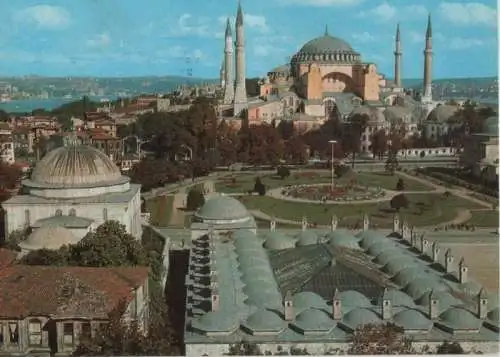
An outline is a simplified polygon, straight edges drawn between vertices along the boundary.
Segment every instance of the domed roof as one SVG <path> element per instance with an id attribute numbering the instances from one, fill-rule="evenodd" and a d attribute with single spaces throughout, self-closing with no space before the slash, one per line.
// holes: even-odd
<path id="1" fill-rule="evenodd" d="M 266 249 L 273 250 L 282 250 L 291 248 L 295 247 L 295 240 L 292 238 L 284 235 L 278 236 L 280 235 L 271 235 L 270 237 L 265 240 L 264 246 Z"/>
<path id="2" fill-rule="evenodd" d="M 294 295 L 292 300 L 293 306 L 300 310 L 304 310 L 312 308 L 322 309 L 324 308 L 328 309 L 328 305 L 322 297 L 312 292 L 307 291 L 305 292 L 301 292 Z"/>
<path id="3" fill-rule="evenodd" d="M 465 283 L 464 283 L 459 286 L 462 291 L 466 294 L 474 297 L 478 295 L 482 288 L 479 284 L 473 281 L 469 281 Z"/>
<path id="4" fill-rule="evenodd" d="M 445 292 L 448 288 L 447 286 L 439 281 L 438 278 L 431 276 L 428 274 L 424 274 L 423 276 L 414 280 L 410 283 L 406 289 L 407 293 L 416 300 L 422 297 L 426 292 L 433 291 L 441 291 Z"/>
<path id="5" fill-rule="evenodd" d="M 401 291 L 394 289 L 389 289 L 380 300 L 387 299 L 391 300 L 391 305 L 394 307 L 398 306 L 411 307 L 415 307 L 416 305 L 412 298 L 408 295 Z M 382 305 L 382 301 L 380 301 L 380 305 Z"/>
<path id="6" fill-rule="evenodd" d="M 26 240 L 19 243 L 20 247 L 29 250 L 45 249 L 56 250 L 65 245 L 76 244 L 80 239 L 75 236 L 67 229 L 62 227 L 54 226 L 44 226 L 36 229 L 30 234 Z"/>
<path id="7" fill-rule="evenodd" d="M 111 159 L 102 152 L 90 146 L 76 145 L 67 145 L 69 146 L 60 147 L 48 152 L 36 165 L 31 175 L 31 178 L 27 182 L 29 186 L 36 187 L 59 188 L 80 188 L 99 187 L 128 182 L 128 178 L 121 175 L 119 168 L 115 165 Z"/>
<path id="8" fill-rule="evenodd" d="M 266 309 L 259 309 L 248 317 L 243 325 L 253 331 L 260 332 L 277 332 L 283 329 L 286 325 L 284 321 L 275 313 Z"/>
<path id="9" fill-rule="evenodd" d="M 449 309 L 450 307 L 463 305 L 463 303 L 458 299 L 452 296 L 450 293 L 441 291 L 428 291 L 422 295 L 417 301 L 420 306 L 426 307 L 430 306 L 431 295 L 432 293 L 432 297 L 438 301 L 438 309 L 441 313 Z"/>
<path id="10" fill-rule="evenodd" d="M 475 330 L 479 329 L 482 323 L 476 316 L 469 311 L 462 308 L 454 307 L 449 309 L 442 313 L 439 317 L 442 322 L 451 327 L 458 330 Z"/>
<path id="11" fill-rule="evenodd" d="M 306 331 L 329 331 L 335 326 L 335 322 L 324 312 L 320 310 L 316 309 L 308 309 L 298 314 L 294 322 L 294 324 L 300 329 Z"/>
<path id="12" fill-rule="evenodd" d="M 379 254 L 384 252 L 393 248 L 397 248 L 395 243 L 388 239 L 386 239 L 379 242 L 377 242 L 371 245 L 370 246 L 367 251 L 370 255 L 374 256 L 378 256 Z"/>
<path id="13" fill-rule="evenodd" d="M 394 247 L 390 247 L 386 250 L 378 254 L 374 260 L 377 264 L 384 266 L 391 261 L 398 257 L 408 257 L 405 253 L 405 251 L 401 249 L 396 246 L 392 246 Z"/>
<path id="14" fill-rule="evenodd" d="M 388 238 L 382 234 L 377 232 L 371 231 L 362 231 L 364 232 L 358 234 L 357 237 L 362 239 L 360 243 L 361 247 L 367 250 L 370 246 L 380 242 L 387 242 Z"/>
<path id="15" fill-rule="evenodd" d="M 420 311 L 412 309 L 408 309 L 400 312 L 394 315 L 393 320 L 395 324 L 400 326 L 407 330 L 429 330 L 433 327 L 433 322 L 423 315 Z"/>
<path id="16" fill-rule="evenodd" d="M 351 311 L 344 315 L 343 319 L 343 323 L 353 330 L 360 326 L 363 326 L 369 324 L 376 324 L 382 322 L 377 314 L 370 310 L 362 308 L 351 310 Z"/>
<path id="17" fill-rule="evenodd" d="M 402 270 L 406 268 L 419 265 L 419 263 L 414 259 L 410 256 L 401 254 L 403 255 L 397 256 L 396 256 L 392 259 L 384 266 L 384 270 L 394 276 L 395 275 Z"/>
<path id="18" fill-rule="evenodd" d="M 412 115 L 412 111 L 410 107 L 397 105 L 395 106 L 390 106 L 386 108 L 384 112 L 384 116 L 388 122 L 396 124 L 400 122 L 400 121 L 404 121 L 406 123 L 411 120 Z"/>
<path id="19" fill-rule="evenodd" d="M 355 108 L 354 109 L 350 114 L 350 118 L 354 117 L 356 115 L 366 115 L 369 117 L 368 122 L 374 124 L 378 123 L 379 124 L 383 124 L 386 120 L 384 114 L 378 109 L 374 107 L 362 105 Z"/>
<path id="20" fill-rule="evenodd" d="M 331 233 L 326 237 L 329 239 L 329 244 L 330 244 L 337 247 L 341 247 L 353 249 L 361 249 L 358 243 L 358 239 L 351 234 L 347 232 L 339 232 L 335 231 Z"/>
<path id="21" fill-rule="evenodd" d="M 318 234 L 313 231 L 309 230 L 304 230 L 306 231 L 302 231 L 295 236 L 297 240 L 296 246 L 305 246 L 317 244 L 319 239 Z"/>
<path id="22" fill-rule="evenodd" d="M 340 293 L 339 294 L 340 299 L 343 309 L 345 305 L 346 306 L 359 308 L 364 307 L 368 307 L 372 306 L 372 305 L 369 299 L 364 295 L 358 292 L 353 290 L 348 290 L 350 291 L 344 291 Z"/>
<path id="23" fill-rule="evenodd" d="M 251 216 L 250 215 L 246 208 L 241 202 L 234 198 L 229 196 L 220 195 L 211 198 L 207 200 L 203 206 L 197 211 L 195 215 L 205 220 L 233 220 L 246 218 Z"/>
<path id="24" fill-rule="evenodd" d="M 424 270 L 419 266 L 411 266 L 400 271 L 394 276 L 393 281 L 402 287 L 406 287 L 409 284 L 416 279 L 422 277 L 423 272 L 430 272 L 430 270 L 424 268 Z"/>
<path id="25" fill-rule="evenodd" d="M 285 74 L 290 72 L 290 65 L 288 64 L 283 64 L 285 65 L 281 65 L 272 69 L 269 73 L 283 73 Z"/>
<path id="26" fill-rule="evenodd" d="M 493 116 L 488 118 L 483 122 L 483 133 L 489 135 L 494 136 L 498 136 L 499 134 L 499 130 L 498 125 L 499 117 L 497 116 Z"/>
<path id="27" fill-rule="evenodd" d="M 355 53 L 351 46 L 345 41 L 339 38 L 331 36 L 326 32 L 324 35 L 313 39 L 304 44 L 298 53 L 301 54 L 313 54 L 336 53 Z"/>
<path id="28" fill-rule="evenodd" d="M 239 323 L 237 316 L 239 316 L 233 311 L 228 311 L 221 310 L 217 311 L 211 311 L 198 318 L 193 320 L 191 324 L 193 328 L 200 330 L 204 332 L 230 332 L 234 330 L 238 327 Z"/>
<path id="29" fill-rule="evenodd" d="M 446 122 L 450 120 L 458 111 L 458 107 L 452 105 L 448 105 L 442 104 L 444 105 L 439 105 L 431 111 L 427 117 L 427 120 L 431 121 L 440 122 Z"/>
<path id="30" fill-rule="evenodd" d="M 500 324 L 499 307 L 497 307 L 495 308 L 489 312 L 487 316 L 490 321 L 497 323 L 497 326 L 499 322 Z"/>

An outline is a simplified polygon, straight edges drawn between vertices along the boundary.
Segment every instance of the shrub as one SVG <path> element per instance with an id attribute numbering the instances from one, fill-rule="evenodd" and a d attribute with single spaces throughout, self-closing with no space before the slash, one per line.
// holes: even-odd
<path id="1" fill-rule="evenodd" d="M 464 354 L 465 352 L 461 346 L 458 342 L 453 342 L 451 343 L 446 341 L 442 344 L 438 346 L 436 350 L 436 354 L 440 355 L 443 354 Z"/>
<path id="2" fill-rule="evenodd" d="M 399 178 L 399 179 L 396 186 L 396 190 L 401 191 L 405 190 L 405 184 L 403 179 L 401 178 Z"/>
<path id="3" fill-rule="evenodd" d="M 260 196 L 264 196 L 266 194 L 266 190 L 265 186 L 261 181 L 259 177 L 257 177 L 255 181 L 254 189 L 253 192 L 257 192 Z"/>
<path id="4" fill-rule="evenodd" d="M 190 211 L 192 211 L 196 210 L 200 207 L 205 203 L 205 199 L 203 193 L 198 189 L 191 189 L 188 194 L 187 196 L 186 209 Z"/>
<path id="5" fill-rule="evenodd" d="M 279 166 L 277 169 L 277 174 L 282 180 L 290 176 L 291 173 L 289 168 L 285 166 Z"/>
<path id="6" fill-rule="evenodd" d="M 407 197 L 403 194 L 398 194 L 391 199 L 390 204 L 391 208 L 397 211 L 398 211 L 402 208 L 408 208 L 409 206 L 409 201 Z"/>

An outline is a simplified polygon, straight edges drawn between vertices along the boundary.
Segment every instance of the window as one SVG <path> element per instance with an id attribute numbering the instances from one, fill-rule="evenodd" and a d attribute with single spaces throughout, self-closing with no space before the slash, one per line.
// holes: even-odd
<path id="1" fill-rule="evenodd" d="M 81 324 L 81 335 L 89 337 L 91 336 L 91 324 L 89 322 L 85 322 Z"/>
<path id="2" fill-rule="evenodd" d="M 4 343 L 4 335 L 3 330 L 4 326 L 3 323 L 0 323 L 0 345 L 1 347 Z"/>
<path id="3" fill-rule="evenodd" d="M 108 212 L 107 208 L 103 208 L 103 220 L 106 221 L 108 220 Z"/>
<path id="4" fill-rule="evenodd" d="M 63 341 L 64 345 L 73 345 L 74 339 L 74 327 L 73 323 L 64 323 L 63 326 Z"/>
<path id="5" fill-rule="evenodd" d="M 16 322 L 9 322 L 9 342 L 12 344 L 18 344 L 19 342 L 19 334 L 18 323 Z"/>
<path id="6" fill-rule="evenodd" d="M 56 216 L 62 216 L 62 210 L 61 209 L 57 209 L 55 215 Z"/>
<path id="7" fill-rule="evenodd" d="M 70 208 L 69 215 L 70 216 L 76 216 L 76 211 L 73 207 L 71 210 Z"/>
<path id="8" fill-rule="evenodd" d="M 29 321 L 29 344 L 32 345 L 41 345 L 42 343 L 42 325 L 41 321 L 37 319 L 34 319 Z"/>

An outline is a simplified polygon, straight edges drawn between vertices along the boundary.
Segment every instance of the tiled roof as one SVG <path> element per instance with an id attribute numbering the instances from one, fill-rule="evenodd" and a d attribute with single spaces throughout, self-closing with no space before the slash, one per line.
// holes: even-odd
<path id="1" fill-rule="evenodd" d="M 82 316 L 98 318 L 106 318 L 107 314 L 123 300 L 130 301 L 133 296 L 132 291 L 143 284 L 148 277 L 149 268 L 144 267 L 89 268 L 85 267 L 57 267 L 16 265 L 0 271 L 0 318 L 15 318 L 33 315 Z"/>

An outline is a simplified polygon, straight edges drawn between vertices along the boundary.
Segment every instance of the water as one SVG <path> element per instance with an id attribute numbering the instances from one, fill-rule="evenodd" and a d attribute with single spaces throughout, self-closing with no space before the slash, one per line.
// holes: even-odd
<path id="1" fill-rule="evenodd" d="M 33 99 L 13 100 L 9 102 L 0 102 L 0 109 L 5 111 L 9 113 L 31 113 L 33 110 L 38 109 L 52 110 L 64 104 L 80 100 L 80 98 L 73 98 L 69 99 L 65 98 L 53 98 L 49 99 Z M 90 100 L 98 102 L 104 97 L 89 97 Z M 115 100 L 115 97 L 105 97 L 110 100 Z"/>

